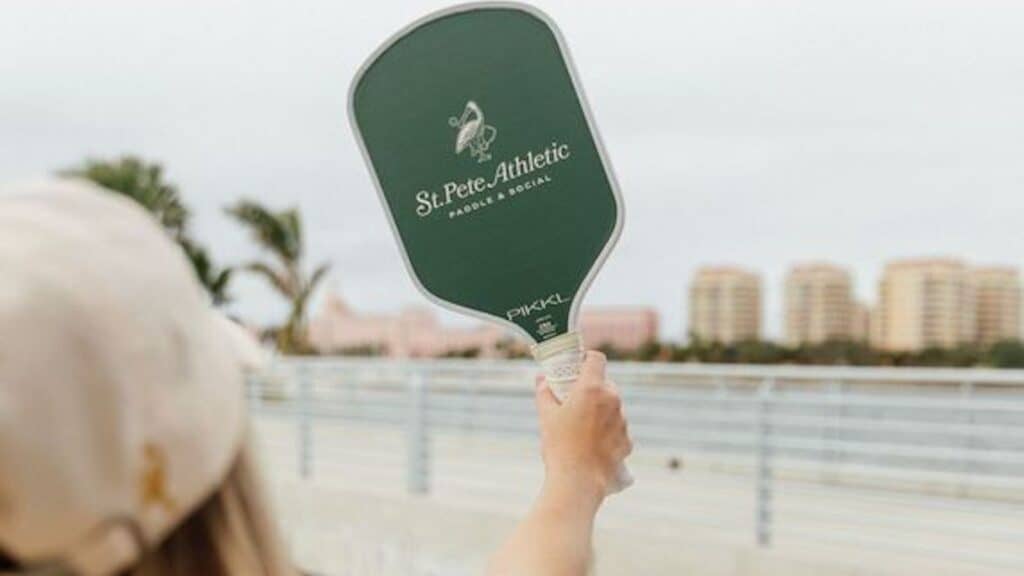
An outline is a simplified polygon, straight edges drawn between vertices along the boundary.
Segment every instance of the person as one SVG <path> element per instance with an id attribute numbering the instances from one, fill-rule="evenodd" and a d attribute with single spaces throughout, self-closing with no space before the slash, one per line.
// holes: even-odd
<path id="1" fill-rule="evenodd" d="M 241 329 L 212 310 L 184 255 L 143 210 L 131 201 L 83 182 L 59 179 L 0 193 L 0 574 L 27 576 L 297 576 L 265 494 L 245 412 L 244 375 L 260 363 L 257 346 Z M 579 384 L 561 405 L 541 379 L 535 386 L 546 474 L 543 490 L 528 515 L 496 553 L 488 569 L 493 576 L 555 576 L 585 574 L 589 562 L 593 521 L 617 468 L 631 447 L 614 386 L 605 381 L 603 356 L 589 352 Z"/>

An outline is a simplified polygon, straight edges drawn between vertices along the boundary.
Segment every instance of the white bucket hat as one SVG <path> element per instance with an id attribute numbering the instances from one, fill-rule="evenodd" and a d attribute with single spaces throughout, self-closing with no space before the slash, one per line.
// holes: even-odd
<path id="1" fill-rule="evenodd" d="M 129 200 L 80 181 L 53 181 L 0 193 L 0 549 L 27 568 L 60 566 L 82 575 L 110 575 L 131 566 L 145 550 L 154 547 L 216 489 L 231 466 L 245 434 L 243 371 L 256 345 L 240 336 L 232 323 L 212 311 L 182 252 L 144 211 Z"/>

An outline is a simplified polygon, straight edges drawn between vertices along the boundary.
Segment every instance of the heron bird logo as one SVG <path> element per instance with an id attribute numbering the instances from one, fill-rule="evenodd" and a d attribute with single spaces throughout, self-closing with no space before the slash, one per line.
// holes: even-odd
<path id="1" fill-rule="evenodd" d="M 493 126 L 485 124 L 483 112 L 475 102 L 471 100 L 466 103 L 464 111 L 460 117 L 451 116 L 448 121 L 450 126 L 458 130 L 455 147 L 455 153 L 460 154 L 468 148 L 471 156 L 477 159 L 478 163 L 482 163 L 491 159 L 488 149 L 497 136 L 497 130 Z"/>

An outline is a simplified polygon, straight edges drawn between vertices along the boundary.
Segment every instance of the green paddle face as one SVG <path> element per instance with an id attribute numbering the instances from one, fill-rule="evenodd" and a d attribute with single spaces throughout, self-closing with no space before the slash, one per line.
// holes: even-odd
<path id="1" fill-rule="evenodd" d="M 544 15 L 518 3 L 459 6 L 419 21 L 382 46 L 357 75 L 351 90 L 350 115 L 407 264 L 420 289 L 442 306 L 505 323 L 539 343 L 573 329 L 578 303 L 621 229 L 621 201 L 559 33 Z"/>

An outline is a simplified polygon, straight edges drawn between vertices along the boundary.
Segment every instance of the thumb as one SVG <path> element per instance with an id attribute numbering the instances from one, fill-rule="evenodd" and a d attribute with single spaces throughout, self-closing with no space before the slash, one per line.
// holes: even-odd
<path id="1" fill-rule="evenodd" d="M 537 411 L 539 416 L 542 420 L 546 418 L 561 405 L 554 393 L 545 380 L 544 376 L 538 375 L 536 380 L 535 391 L 535 399 Z"/>

